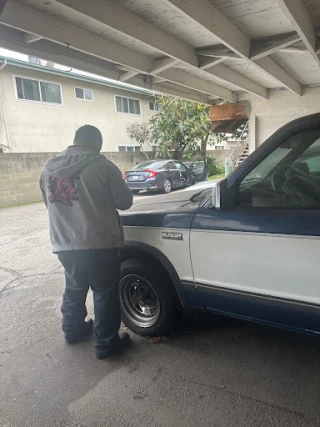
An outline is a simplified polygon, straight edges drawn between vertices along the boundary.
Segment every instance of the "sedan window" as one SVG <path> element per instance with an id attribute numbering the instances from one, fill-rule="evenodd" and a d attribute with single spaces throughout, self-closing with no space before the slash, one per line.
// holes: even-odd
<path id="1" fill-rule="evenodd" d="M 178 162 L 174 162 L 175 168 L 181 171 L 187 171 L 187 169 L 182 163 Z"/>
<path id="2" fill-rule="evenodd" d="M 175 166 L 173 162 L 167 162 L 163 167 L 163 169 L 168 170 L 176 169 L 175 168 Z"/>
<path id="3" fill-rule="evenodd" d="M 139 164 L 133 167 L 132 170 L 140 170 L 149 169 L 156 170 L 161 168 L 163 163 L 163 161 L 157 161 L 151 160 L 153 161 L 147 161 Z"/>

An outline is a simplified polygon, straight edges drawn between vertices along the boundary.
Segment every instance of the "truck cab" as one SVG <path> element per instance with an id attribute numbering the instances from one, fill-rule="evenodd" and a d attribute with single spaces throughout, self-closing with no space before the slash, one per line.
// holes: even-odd
<path id="1" fill-rule="evenodd" d="M 143 200 L 121 216 L 125 234 L 125 246 L 123 253 L 122 275 L 119 288 L 124 322 L 134 331 L 142 335 L 155 336 L 168 333 L 184 308 L 189 306 L 220 314 L 267 324 L 298 331 L 320 334 L 320 293 L 318 257 L 320 250 L 320 113 L 298 119 L 279 130 L 255 151 L 236 170 L 223 180 L 164 196 Z"/>

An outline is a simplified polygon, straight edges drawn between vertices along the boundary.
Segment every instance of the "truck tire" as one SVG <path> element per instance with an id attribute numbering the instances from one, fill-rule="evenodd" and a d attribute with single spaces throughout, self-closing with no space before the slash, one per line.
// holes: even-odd
<path id="1" fill-rule="evenodd" d="M 180 311 L 179 303 L 175 289 L 168 275 L 165 270 L 156 266 L 150 264 L 146 265 L 143 261 L 134 259 L 129 259 L 122 264 L 121 271 L 121 277 L 119 287 L 120 303 L 123 323 L 132 331 L 142 336 L 155 337 L 163 336 L 169 334 L 172 330 L 179 317 Z"/>

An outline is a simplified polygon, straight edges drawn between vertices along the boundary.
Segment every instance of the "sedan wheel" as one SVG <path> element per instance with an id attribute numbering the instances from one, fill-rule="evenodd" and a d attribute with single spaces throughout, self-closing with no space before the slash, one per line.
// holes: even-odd
<path id="1" fill-rule="evenodd" d="M 170 180 L 168 179 L 166 179 L 163 183 L 162 187 L 163 191 L 163 192 L 167 194 L 171 192 L 172 188 L 172 185 Z"/>

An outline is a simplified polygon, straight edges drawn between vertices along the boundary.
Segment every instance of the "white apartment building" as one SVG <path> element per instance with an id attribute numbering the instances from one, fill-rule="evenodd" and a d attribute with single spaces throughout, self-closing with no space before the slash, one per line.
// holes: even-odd
<path id="1" fill-rule="evenodd" d="M 38 63 L 0 57 L 0 151 L 17 153 L 44 152 L 59 152 L 72 143 L 74 134 L 77 128 L 87 123 L 96 126 L 101 130 L 104 140 L 102 150 L 106 152 L 140 151 L 140 146 L 127 136 L 126 128 L 128 124 L 135 122 L 144 122 L 149 120 L 157 108 L 153 92 L 110 81 L 104 78 L 62 70 L 49 63 L 44 66 Z"/>

